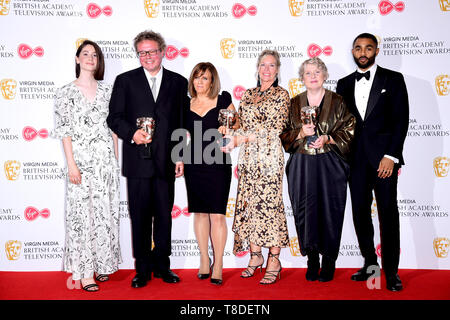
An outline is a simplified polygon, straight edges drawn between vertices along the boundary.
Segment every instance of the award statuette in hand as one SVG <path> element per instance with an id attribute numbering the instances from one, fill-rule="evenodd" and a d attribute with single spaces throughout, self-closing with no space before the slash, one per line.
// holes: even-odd
<path id="1" fill-rule="evenodd" d="M 218 120 L 221 126 L 223 126 L 228 129 L 232 129 L 234 125 L 235 125 L 237 120 L 237 116 L 238 116 L 236 111 L 228 109 L 222 109 L 220 110 L 219 111 L 219 115 Z M 222 141 L 222 146 L 226 146 L 230 141 L 231 140 L 227 138 L 223 138 Z M 228 133 L 232 135 L 232 132 Z"/>
<path id="2" fill-rule="evenodd" d="M 317 106 L 305 106 L 301 108 L 301 120 L 304 125 L 308 124 L 312 124 L 316 126 L 317 126 L 318 119 L 319 107 Z M 311 136 L 307 136 L 307 145 L 309 146 L 310 143 L 315 142 L 316 138 L 317 140 L 318 138 L 317 134 L 315 134 Z"/>
<path id="3" fill-rule="evenodd" d="M 148 139 L 152 139 L 154 133 L 155 127 L 155 121 L 153 118 L 149 117 L 141 117 L 136 119 L 136 124 L 139 129 L 143 129 L 148 135 L 147 137 Z M 149 144 L 145 144 L 140 150 L 140 154 L 141 158 L 146 159 L 150 159 L 151 157 L 151 153 L 150 146 Z"/>

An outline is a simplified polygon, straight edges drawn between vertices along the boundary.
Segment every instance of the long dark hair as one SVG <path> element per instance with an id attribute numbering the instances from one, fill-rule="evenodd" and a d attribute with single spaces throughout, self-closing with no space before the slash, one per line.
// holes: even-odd
<path id="1" fill-rule="evenodd" d="M 103 80 L 104 78 L 105 65 L 104 61 L 104 57 L 100 47 L 94 42 L 90 40 L 85 40 L 78 48 L 76 52 L 76 57 L 80 57 L 79 56 L 83 48 L 88 45 L 92 45 L 94 48 L 96 52 L 97 56 L 97 67 L 94 74 L 94 78 L 97 80 Z M 80 65 L 77 63 L 75 63 L 75 68 L 76 78 L 78 78 L 80 74 Z"/>

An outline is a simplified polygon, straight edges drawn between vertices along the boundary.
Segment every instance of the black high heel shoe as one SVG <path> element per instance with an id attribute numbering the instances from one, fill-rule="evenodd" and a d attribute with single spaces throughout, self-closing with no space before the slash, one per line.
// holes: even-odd
<path id="1" fill-rule="evenodd" d="M 263 259 L 262 263 L 260 265 L 252 266 L 248 265 L 247 269 L 243 271 L 243 274 L 241 274 L 241 278 L 247 278 L 252 277 L 257 269 L 260 268 L 260 272 L 262 272 L 262 267 L 264 263 L 264 259 L 263 257 L 261 251 L 257 252 L 251 252 L 251 257 L 253 256 L 257 256 Z M 248 271 L 251 270 L 252 270 L 252 272 Z"/>
<path id="2" fill-rule="evenodd" d="M 197 275 L 198 279 L 203 280 L 208 279 L 210 276 L 212 266 L 211 265 L 211 258 L 209 258 L 210 264 L 209 262 L 210 266 L 210 270 L 209 273 L 205 274 L 199 273 Z"/>
<path id="3" fill-rule="evenodd" d="M 213 284 L 217 285 L 221 285 L 223 282 L 223 280 L 218 278 L 212 278 L 212 272 L 214 264 L 211 267 L 211 277 L 210 282 Z"/>
<path id="4" fill-rule="evenodd" d="M 279 257 L 280 254 L 273 254 L 270 251 L 268 255 L 268 260 L 269 262 L 269 258 L 276 259 L 278 260 L 280 266 L 279 270 L 267 271 L 267 265 L 265 275 L 262 280 L 269 280 L 268 282 L 264 282 L 260 281 L 260 284 L 266 285 L 270 284 L 274 284 L 277 280 L 277 277 L 280 281 L 281 277 L 281 272 L 282 268 L 281 263 L 278 257 Z"/>

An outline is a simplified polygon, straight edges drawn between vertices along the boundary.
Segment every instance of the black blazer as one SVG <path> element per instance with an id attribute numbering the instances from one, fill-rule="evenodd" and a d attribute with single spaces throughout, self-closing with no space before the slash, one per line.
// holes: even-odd
<path id="1" fill-rule="evenodd" d="M 403 166 L 404 162 L 402 153 L 409 123 L 409 106 L 407 90 L 402 73 L 397 72 L 377 66 L 377 69 L 370 93 L 365 118 L 362 118 L 356 106 L 354 93 L 355 87 L 356 71 L 338 81 L 336 91 L 338 94 L 342 95 L 351 113 L 355 115 L 356 119 L 355 137 L 353 143 L 352 158 L 355 162 L 357 157 L 365 156 L 374 168 L 378 168 L 380 162 L 384 155 L 389 155 L 399 159 L 399 164 Z"/>
<path id="2" fill-rule="evenodd" d="M 108 125 L 123 141 L 123 159 L 122 172 L 125 177 L 138 178 L 147 178 L 155 175 L 166 178 L 174 178 L 174 164 L 171 158 L 171 151 L 176 142 L 171 142 L 171 135 L 174 130 L 183 127 L 183 109 L 188 105 L 187 88 L 187 81 L 183 76 L 163 68 L 161 86 L 156 103 L 154 99 L 142 66 L 133 70 L 121 74 L 116 77 L 109 105 L 109 114 L 107 118 Z M 133 136 L 137 129 L 136 118 L 145 116 L 152 117 L 156 120 L 155 130 L 151 146 L 152 159 L 141 159 L 139 155 L 139 148 L 143 147 L 132 143 Z"/>

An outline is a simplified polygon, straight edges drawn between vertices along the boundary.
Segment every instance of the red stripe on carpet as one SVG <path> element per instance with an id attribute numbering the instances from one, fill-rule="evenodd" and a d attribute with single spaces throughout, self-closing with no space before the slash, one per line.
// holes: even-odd
<path id="1" fill-rule="evenodd" d="M 399 273 L 405 289 L 399 292 L 392 292 L 386 289 L 384 275 L 380 281 L 381 288 L 369 290 L 365 282 L 355 282 L 350 280 L 350 276 L 357 269 L 337 269 L 334 280 L 328 283 L 312 282 L 306 281 L 305 276 L 306 269 L 302 268 L 282 269 L 281 280 L 272 285 L 265 286 L 258 284 L 263 275 L 258 271 L 254 277 L 242 280 L 239 276 L 242 269 L 227 269 L 223 271 L 224 282 L 222 286 L 215 286 L 207 280 L 200 280 L 196 278 L 197 270 L 193 269 L 173 270 L 181 277 L 181 282 L 176 284 L 168 284 L 159 279 L 153 278 L 145 287 L 136 289 L 130 287 L 131 281 L 135 274 L 133 270 L 121 270 L 110 276 L 110 280 L 104 283 L 100 283 L 100 290 L 94 293 L 90 293 L 80 289 L 70 289 L 66 286 L 68 278 L 70 283 L 69 274 L 62 272 L 0 272 L 0 300 L 7 300 L 446 300 L 450 299 L 450 270 L 418 270 L 402 269 Z"/>

